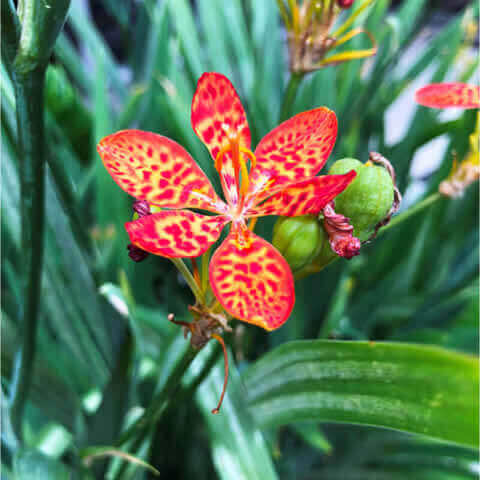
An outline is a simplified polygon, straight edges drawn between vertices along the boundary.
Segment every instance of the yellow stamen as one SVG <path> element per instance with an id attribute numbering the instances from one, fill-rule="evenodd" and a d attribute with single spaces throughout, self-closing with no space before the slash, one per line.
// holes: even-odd
<path id="1" fill-rule="evenodd" d="M 231 145 L 229 144 L 221 149 L 218 153 L 215 159 L 214 165 L 216 170 L 220 175 L 223 165 L 223 158 L 226 152 L 231 150 Z"/>
<path id="2" fill-rule="evenodd" d="M 223 147 L 218 153 L 215 159 L 215 168 L 222 178 L 221 172 L 223 167 L 224 156 L 228 152 L 232 152 L 232 162 L 235 174 L 236 183 L 239 188 L 240 197 L 245 197 L 249 187 L 249 171 L 247 167 L 247 161 L 244 157 L 246 156 L 250 161 L 250 168 L 254 168 L 256 165 L 256 158 L 253 152 L 244 147 L 240 146 L 239 139 L 230 132 L 225 124 L 224 129 L 227 134 L 229 144 Z M 240 172 L 241 174 L 241 183 L 240 180 Z"/>
<path id="3" fill-rule="evenodd" d="M 253 231 L 258 220 L 258 217 L 255 217 L 250 220 L 248 227 L 250 231 Z"/>
<path id="4" fill-rule="evenodd" d="M 243 147 L 240 147 L 240 151 L 246 155 L 247 155 L 250 160 L 251 164 L 251 168 L 254 168 L 256 165 L 256 158 L 252 151 L 249 150 Z"/>

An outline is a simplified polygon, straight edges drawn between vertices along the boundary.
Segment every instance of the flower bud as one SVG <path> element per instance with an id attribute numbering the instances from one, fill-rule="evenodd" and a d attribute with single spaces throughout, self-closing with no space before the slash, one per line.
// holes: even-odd
<path id="1" fill-rule="evenodd" d="M 161 208 L 154 205 L 150 205 L 147 201 L 143 200 L 138 200 L 134 202 L 132 207 L 134 211 L 133 215 L 132 220 L 136 220 L 145 216 L 161 211 Z M 140 262 L 149 256 L 149 253 L 134 245 L 130 243 L 127 246 L 128 254 L 131 259 L 136 262 Z"/>
<path id="2" fill-rule="evenodd" d="M 272 243 L 277 248 L 287 261 L 294 272 L 302 268 L 311 263 L 320 250 L 324 233 L 320 224 L 316 217 L 309 215 L 295 217 L 280 217 L 275 224 Z"/>
<path id="3" fill-rule="evenodd" d="M 329 174 L 343 174 L 353 169 L 358 174 L 345 191 L 335 198 L 335 211 L 349 218 L 351 224 L 354 228 L 354 236 L 365 242 L 375 231 L 375 227 L 386 218 L 394 202 L 394 181 L 385 167 L 375 165 L 370 161 L 364 164 L 354 158 L 345 158 L 335 162 L 330 169 Z"/>
<path id="4" fill-rule="evenodd" d="M 337 0 L 337 4 L 340 8 L 345 9 L 351 8 L 354 2 L 354 0 Z"/>
<path id="5" fill-rule="evenodd" d="M 132 217 L 132 221 L 154 213 L 160 212 L 162 208 L 155 206 L 157 205 L 152 205 L 142 199 L 141 201 L 134 202 L 133 207 L 134 213 Z"/>

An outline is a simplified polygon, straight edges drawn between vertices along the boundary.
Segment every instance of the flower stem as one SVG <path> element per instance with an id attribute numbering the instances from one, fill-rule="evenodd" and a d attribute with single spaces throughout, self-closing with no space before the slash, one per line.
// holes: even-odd
<path id="1" fill-rule="evenodd" d="M 181 258 L 171 258 L 172 263 L 174 264 L 185 279 L 195 297 L 196 301 L 201 304 L 204 304 L 204 295 L 192 274 Z"/>
<path id="2" fill-rule="evenodd" d="M 22 253 L 23 275 L 23 296 L 24 308 L 22 318 L 23 341 L 17 379 L 15 383 L 11 408 L 11 417 L 12 425 L 19 439 L 23 438 L 21 424 L 26 401 L 29 392 L 34 362 L 40 302 L 44 233 L 45 170 L 44 115 L 43 91 L 45 68 L 39 67 L 29 72 L 14 74 L 14 82 L 16 102 L 17 128 L 20 154 L 21 206 Z"/>
<path id="3" fill-rule="evenodd" d="M 279 122 L 282 122 L 288 118 L 291 114 L 294 102 L 297 94 L 298 88 L 304 76 L 304 74 L 300 72 L 292 72 L 290 78 L 283 96 L 283 100 L 280 112 Z"/>
<path id="4" fill-rule="evenodd" d="M 378 235 L 379 236 L 381 235 L 389 229 L 403 222 L 409 218 L 415 215 L 440 199 L 442 196 L 440 193 L 436 192 L 430 195 L 415 205 L 411 208 L 405 211 L 398 215 L 394 216 L 390 222 L 379 230 Z"/>
<path id="5" fill-rule="evenodd" d="M 211 249 L 211 247 L 203 254 L 201 262 L 201 289 L 204 295 L 205 295 L 208 288 L 209 270 L 209 264 Z"/>

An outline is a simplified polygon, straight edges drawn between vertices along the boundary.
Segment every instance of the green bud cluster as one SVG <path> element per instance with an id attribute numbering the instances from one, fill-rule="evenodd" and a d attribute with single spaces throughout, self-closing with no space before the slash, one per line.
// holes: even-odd
<path id="1" fill-rule="evenodd" d="M 353 158 L 345 158 L 334 163 L 328 174 L 344 174 L 352 170 L 356 171 L 357 175 L 347 189 L 335 198 L 335 212 L 345 216 L 354 228 L 354 236 L 363 241 L 368 239 L 374 231 L 377 224 L 385 218 L 392 206 L 394 199 L 394 183 L 389 173 L 384 167 L 368 162 L 364 164 Z M 298 274 L 304 271 L 318 271 L 338 256 L 330 247 L 328 235 L 323 227 L 322 217 L 318 218 L 311 215 L 296 217 L 280 217 L 275 224 L 272 243 L 281 252 L 294 272 Z"/>

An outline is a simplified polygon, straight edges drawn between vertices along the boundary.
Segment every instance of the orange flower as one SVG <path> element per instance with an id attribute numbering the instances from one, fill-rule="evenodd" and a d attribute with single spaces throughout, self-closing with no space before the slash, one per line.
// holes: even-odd
<path id="1" fill-rule="evenodd" d="M 437 108 L 447 108 L 454 107 L 466 109 L 480 109 L 480 87 L 468 84 L 458 83 L 441 83 L 428 85 L 418 90 L 415 95 L 417 103 L 428 107 Z M 470 137 L 470 151 L 462 161 L 458 163 L 455 158 L 450 175 L 439 186 L 439 191 L 442 195 L 454 198 L 462 196 L 466 188 L 480 178 L 480 157 L 478 145 L 480 130 L 480 112 L 477 112 L 477 121 L 475 130 Z"/>
<path id="2" fill-rule="evenodd" d="M 418 90 L 415 95 L 416 101 L 421 105 L 434 108 L 444 108 L 455 107 L 467 109 L 480 108 L 480 87 L 473 85 L 456 82 L 454 83 L 442 83 L 430 84 Z"/>
<path id="3" fill-rule="evenodd" d="M 324 206 L 345 189 L 355 176 L 353 171 L 343 175 L 315 176 L 325 163 L 335 143 L 337 131 L 337 121 L 334 112 L 324 107 L 301 113 L 281 124 L 262 139 L 253 153 L 250 149 L 250 132 L 245 113 L 234 87 L 226 77 L 217 73 L 205 73 L 199 80 L 192 104 L 191 117 L 193 129 L 210 151 L 221 180 L 225 201 L 218 197 L 209 181 L 185 149 L 170 139 L 153 133 L 134 130 L 120 131 L 101 140 L 97 148 L 106 168 L 120 187 L 136 198 L 166 209 L 125 224 L 132 244 L 148 252 L 165 257 L 196 257 L 203 254 L 219 237 L 224 227 L 230 223 L 230 232 L 211 259 L 209 274 L 212 290 L 223 308 L 235 318 L 272 330 L 282 325 L 287 319 L 294 305 L 294 286 L 292 274 L 286 261 L 273 246 L 247 228 L 247 220 L 267 215 L 293 216 L 319 213 Z M 199 214 L 190 209 L 206 210 L 216 215 Z"/>

